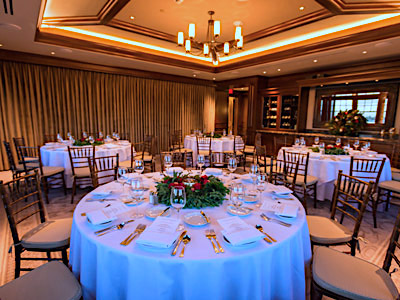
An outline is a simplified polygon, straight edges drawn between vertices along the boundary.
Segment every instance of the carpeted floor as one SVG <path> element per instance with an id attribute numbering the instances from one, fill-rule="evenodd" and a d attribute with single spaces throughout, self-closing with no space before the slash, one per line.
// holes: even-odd
<path id="1" fill-rule="evenodd" d="M 373 225 L 372 215 L 369 211 L 365 214 L 359 235 L 365 239 L 366 243 L 361 242 L 361 253 L 358 251 L 356 256 L 371 262 L 382 267 L 393 226 L 398 211 L 397 207 L 391 207 L 389 212 L 382 212 L 378 213 L 378 228 L 374 230 Z M 76 203 L 70 205 L 70 193 L 66 197 L 61 190 L 52 190 L 50 194 L 50 204 L 46 204 L 46 210 L 50 219 L 55 219 L 68 217 L 72 217 L 73 211 L 78 201 L 88 190 L 79 190 L 79 194 L 76 198 Z M 14 254 L 6 254 L 7 258 L 5 261 L 4 274 L 0 274 L 3 282 L 0 282 L 0 285 L 12 280 L 14 277 Z M 311 200 L 308 204 L 309 210 L 309 214 L 313 215 L 330 216 L 329 210 L 330 202 L 328 201 L 318 203 L 318 209 L 313 209 Z M 0 245 L 7 248 L 13 243 L 8 229 L 8 233 L 0 237 Z M 392 274 L 392 277 L 400 291 L 400 272 Z M 23 234 L 32 227 L 34 222 L 25 225 L 20 229 Z M 23 264 L 35 267 L 41 264 L 40 262 L 23 262 Z M 350 249 L 345 246 L 339 246 L 339 250 L 347 251 Z M 345 220 L 344 224 L 350 227 L 351 223 Z"/>

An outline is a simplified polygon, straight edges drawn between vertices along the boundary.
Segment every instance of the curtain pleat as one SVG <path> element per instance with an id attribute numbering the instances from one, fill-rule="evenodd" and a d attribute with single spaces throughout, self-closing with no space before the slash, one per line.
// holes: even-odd
<path id="1" fill-rule="evenodd" d="M 132 142 L 141 142 L 146 134 L 157 136 L 159 149 L 167 149 L 170 131 L 182 129 L 183 134 L 189 134 L 191 129 L 198 128 L 213 129 L 214 116 L 208 115 L 214 113 L 215 101 L 215 91 L 213 87 L 175 82 L 148 79 L 129 76 L 38 65 L 6 61 L 0 61 L 0 140 L 12 143 L 12 138 L 23 136 L 29 146 L 43 145 L 44 135 L 61 133 L 65 138 L 68 131 L 78 138 L 83 130 L 93 133 L 101 131 L 106 135 L 116 131 L 127 135 Z M 8 164 L 4 147 L 0 146 L 0 169 L 8 169 Z"/>

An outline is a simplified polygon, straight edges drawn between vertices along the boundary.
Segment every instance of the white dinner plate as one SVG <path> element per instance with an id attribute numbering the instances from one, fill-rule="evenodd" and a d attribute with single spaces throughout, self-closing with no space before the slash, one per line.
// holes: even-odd
<path id="1" fill-rule="evenodd" d="M 231 205 L 230 204 L 227 208 L 227 212 L 233 215 L 235 215 L 241 217 L 247 216 L 251 214 L 251 210 L 241 207 L 238 208 Z"/>
<path id="2" fill-rule="evenodd" d="M 189 225 L 198 227 L 207 225 L 207 223 L 203 215 L 199 212 L 192 212 L 185 214 L 183 217 L 184 222 Z"/>
<path id="3" fill-rule="evenodd" d="M 163 211 L 166 207 L 159 206 L 155 206 L 150 208 L 145 211 L 145 214 L 148 218 L 153 219 L 157 218 Z M 166 217 L 171 215 L 171 209 L 170 209 L 162 215 Z"/>

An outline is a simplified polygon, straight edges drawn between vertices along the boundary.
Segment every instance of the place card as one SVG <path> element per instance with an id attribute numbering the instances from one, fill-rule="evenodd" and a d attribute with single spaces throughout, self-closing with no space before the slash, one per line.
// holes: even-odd
<path id="1" fill-rule="evenodd" d="M 117 219 L 118 215 L 122 214 L 128 211 L 129 209 L 127 206 L 120 202 L 116 202 L 104 208 L 97 210 L 91 211 L 86 214 L 88 221 L 94 225 L 98 225 L 110 222 L 116 219 Z"/>
<path id="2" fill-rule="evenodd" d="M 262 210 L 274 212 L 275 215 L 286 217 L 290 217 L 294 218 L 297 217 L 298 210 L 298 206 L 294 204 L 278 202 L 274 201 L 264 201 L 264 202 L 260 209 Z"/>
<path id="3" fill-rule="evenodd" d="M 232 245 L 236 246 L 245 244 L 257 241 L 264 238 L 264 235 L 259 231 L 253 227 L 249 225 L 238 217 L 234 216 L 226 218 L 222 219 L 219 219 L 218 222 L 223 229 L 221 232 L 224 236 Z"/>
<path id="4" fill-rule="evenodd" d="M 143 245 L 155 247 L 160 248 L 167 248 L 171 247 L 180 234 L 177 230 L 178 225 L 179 227 L 180 220 L 178 219 L 159 216 L 155 220 L 149 227 L 147 227 L 137 240 L 136 243 Z"/>

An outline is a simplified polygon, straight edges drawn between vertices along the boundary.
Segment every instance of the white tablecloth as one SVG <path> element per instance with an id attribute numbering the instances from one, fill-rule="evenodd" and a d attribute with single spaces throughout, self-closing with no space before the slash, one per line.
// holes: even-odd
<path id="1" fill-rule="evenodd" d="M 58 145 L 54 144 L 49 146 L 42 146 L 40 150 L 41 152 L 42 162 L 44 166 L 52 166 L 63 167 L 65 170 L 65 174 L 66 184 L 68 188 L 72 188 L 72 173 L 69 155 L 67 148 L 63 145 Z M 95 155 L 97 157 L 101 157 L 114 155 L 119 154 L 119 162 L 130 160 L 131 152 L 131 144 L 125 143 L 120 143 L 118 144 L 112 144 L 112 146 L 104 145 L 96 146 Z"/>
<path id="2" fill-rule="evenodd" d="M 334 182 L 337 178 L 339 170 L 342 170 L 344 174 L 349 174 L 350 170 L 350 155 L 323 155 L 310 151 L 310 155 L 308 167 L 308 174 L 318 178 L 317 191 L 317 199 L 322 200 L 327 199 L 331 200 L 334 192 Z M 385 157 L 386 159 L 380 179 L 380 181 L 392 180 L 390 161 L 386 155 L 382 154 L 377 154 L 376 157 Z M 284 147 L 279 150 L 278 157 L 279 159 L 283 159 L 283 148 L 287 151 L 300 151 L 292 147 Z M 373 159 L 375 157 L 365 157 Z"/>
<path id="3" fill-rule="evenodd" d="M 215 152 L 233 151 L 234 147 L 234 140 L 233 136 L 231 137 L 230 137 L 213 138 L 211 144 L 211 150 Z M 184 148 L 193 149 L 194 161 L 195 166 L 197 163 L 197 144 L 196 137 L 193 135 L 186 135 L 184 141 Z"/>
<path id="4" fill-rule="evenodd" d="M 218 208 L 208 208 L 203 210 L 211 219 L 212 224 L 205 227 L 192 227 L 185 224 L 192 241 L 187 245 L 184 258 L 170 256 L 171 250 L 148 250 L 134 242 L 125 247 L 118 244 L 129 235 L 140 222 L 148 225 L 152 222 L 145 217 L 127 225 L 124 229 L 98 237 L 94 235 L 95 228 L 80 214 L 106 205 L 108 203 L 85 202 L 85 198 L 77 205 L 74 215 L 71 235 L 70 260 L 73 272 L 81 282 L 84 299 L 192 299 L 263 299 L 305 299 L 305 270 L 311 259 L 311 252 L 308 228 L 304 211 L 300 203 L 296 201 L 300 208 L 298 217 L 293 222 L 292 227 L 288 228 L 275 223 L 266 222 L 259 217 L 259 210 L 242 219 L 250 225 L 261 224 L 266 232 L 278 240 L 277 244 L 268 244 L 262 240 L 252 245 L 235 248 L 227 244 L 223 239 L 217 219 L 224 218 L 229 216 L 225 209 L 226 204 Z M 209 241 L 204 235 L 204 229 L 214 228 L 221 245 L 225 250 L 225 254 L 215 254 Z M 108 190 L 121 190 L 121 186 L 114 182 L 98 188 Z M 129 214 L 119 218 L 114 224 L 129 219 Z M 147 203 L 138 206 L 142 212 L 151 205 Z M 190 211 L 185 209 L 181 212 L 181 216 Z M 151 185 L 152 181 L 147 180 L 147 184 Z"/>

